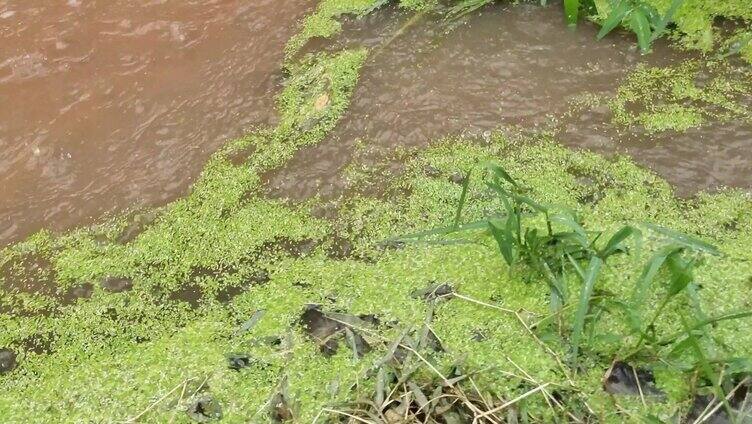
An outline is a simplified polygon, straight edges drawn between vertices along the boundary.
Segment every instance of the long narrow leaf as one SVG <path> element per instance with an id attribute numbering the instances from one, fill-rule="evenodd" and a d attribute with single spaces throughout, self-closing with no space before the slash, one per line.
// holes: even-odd
<path id="1" fill-rule="evenodd" d="M 630 9 L 629 4 L 627 0 L 619 0 L 617 5 L 613 7 L 597 36 L 599 40 L 603 38 L 619 25 L 620 25 L 626 16 Z"/>
<path id="2" fill-rule="evenodd" d="M 528 197 L 516 194 L 511 194 L 512 198 L 519 203 L 525 204 L 529 206 L 534 210 L 541 213 L 548 213 L 549 209 L 545 206 L 540 204 L 541 203 L 536 202 Z"/>
<path id="3" fill-rule="evenodd" d="M 640 278 L 635 286 L 632 297 L 632 302 L 635 307 L 639 307 L 645 299 L 648 290 L 653 280 L 669 256 L 673 255 L 681 251 L 684 248 L 675 246 L 668 246 L 661 249 L 653 255 L 643 270 Z"/>
<path id="4" fill-rule="evenodd" d="M 628 238 L 634 234 L 636 230 L 634 227 L 628 226 L 624 226 L 612 236 L 601 251 L 600 250 L 599 256 L 604 260 L 618 251 L 623 250 L 622 243 Z"/>
<path id="5" fill-rule="evenodd" d="M 581 291 L 577 310 L 575 316 L 572 332 L 572 337 L 571 341 L 572 345 L 573 359 L 576 360 L 578 354 L 580 341 L 584 327 L 585 318 L 588 311 L 595 283 L 603 262 L 599 257 L 593 256 L 585 273 L 585 277 Z"/>
<path id="6" fill-rule="evenodd" d="M 573 26 L 577 24 L 580 5 L 580 0 L 564 0 L 564 8 L 566 20 L 568 25 Z"/>
<path id="7" fill-rule="evenodd" d="M 752 311 L 745 311 L 739 312 L 730 313 L 706 319 L 696 323 L 688 329 L 694 331 L 708 325 L 712 325 L 722 321 L 739 319 L 752 317 Z M 686 332 L 679 332 L 663 339 L 658 343 L 661 345 L 667 345 L 672 343 Z"/>
<path id="8" fill-rule="evenodd" d="M 685 289 L 693 279 L 692 270 L 694 263 L 693 261 L 685 261 L 678 255 L 674 254 L 669 256 L 667 260 L 668 267 L 671 273 L 671 278 L 667 296 L 672 297 L 676 295 Z"/>
<path id="9" fill-rule="evenodd" d="M 680 232 L 656 225 L 648 223 L 644 224 L 650 229 L 670 239 L 675 242 L 697 251 L 704 252 L 716 256 L 720 256 L 720 252 L 717 247 L 710 244 L 699 239 Z"/>
<path id="10" fill-rule="evenodd" d="M 491 171 L 496 176 L 501 179 L 505 180 L 515 186 L 518 186 L 518 183 L 500 166 L 496 164 L 492 163 L 486 163 L 482 166 Z"/>
<path id="11" fill-rule="evenodd" d="M 571 216 L 567 214 L 555 214 L 550 217 L 550 220 L 555 223 L 562 225 L 572 230 L 574 235 L 577 237 L 572 237 L 572 239 L 578 242 L 583 248 L 587 249 L 590 244 L 588 241 L 587 233 L 577 221 Z"/>
<path id="12" fill-rule="evenodd" d="M 512 245 L 512 241 L 505 236 L 504 231 L 496 226 L 493 222 L 489 221 L 487 224 L 490 231 L 498 245 L 500 251 L 506 263 L 510 266 L 514 263 L 514 255 Z"/>
<path id="13" fill-rule="evenodd" d="M 465 203 L 468 191 L 470 180 L 471 171 L 468 171 L 465 176 L 463 182 L 462 189 L 459 202 L 454 219 L 452 228 L 456 230 L 459 226 L 461 218 L 462 211 Z"/>

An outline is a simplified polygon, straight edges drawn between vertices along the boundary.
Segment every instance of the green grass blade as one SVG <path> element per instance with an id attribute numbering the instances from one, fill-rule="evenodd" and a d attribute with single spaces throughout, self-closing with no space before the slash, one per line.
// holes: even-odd
<path id="1" fill-rule="evenodd" d="M 630 226 L 624 226 L 611 237 L 599 254 L 600 257 L 605 260 L 610 256 L 619 251 L 623 250 L 622 243 L 627 239 L 632 236 L 635 232 L 635 228 Z"/>
<path id="2" fill-rule="evenodd" d="M 625 0 L 620 0 L 616 6 L 611 10 L 611 12 L 602 26 L 601 29 L 597 35 L 597 39 L 602 39 L 614 29 L 623 22 L 624 19 L 630 10 L 629 3 Z"/>
<path id="3" fill-rule="evenodd" d="M 651 29 L 647 18 L 641 10 L 634 10 L 630 15 L 630 27 L 637 36 L 640 49 L 643 53 L 650 51 L 651 39 Z"/>
<path id="4" fill-rule="evenodd" d="M 636 306 L 641 305 L 645 298 L 648 290 L 653 280 L 666 261 L 668 257 L 682 251 L 683 247 L 672 246 L 668 246 L 661 249 L 653 255 L 646 265 L 634 289 L 632 297 L 632 304 Z"/>
<path id="5" fill-rule="evenodd" d="M 589 245 L 587 234 L 583 227 L 570 215 L 566 214 L 555 214 L 550 217 L 551 222 L 559 224 L 572 230 L 572 235 L 575 237 L 567 237 L 576 241 L 582 248 L 587 249 Z"/>
<path id="6" fill-rule="evenodd" d="M 672 297 L 678 294 L 686 288 L 693 279 L 692 270 L 695 261 L 686 261 L 676 254 L 672 254 L 667 259 L 668 268 L 671 274 L 671 278 L 667 296 Z"/>
<path id="7" fill-rule="evenodd" d="M 486 163 L 482 166 L 487 169 L 491 171 L 495 176 L 501 179 L 505 180 L 510 183 L 517 188 L 518 184 L 501 166 L 493 163 Z"/>
<path id="8" fill-rule="evenodd" d="M 580 5 L 580 0 L 564 0 L 564 8 L 567 25 L 574 26 L 577 24 Z"/>
<path id="9" fill-rule="evenodd" d="M 526 204 L 534 210 L 541 213 L 548 213 L 549 209 L 545 206 L 541 205 L 541 204 L 536 202 L 530 198 L 525 196 L 515 194 L 511 194 L 512 198 L 519 203 Z"/>
<path id="10" fill-rule="evenodd" d="M 511 267 L 514 262 L 514 254 L 511 240 L 505 236 L 505 231 L 497 227 L 493 222 L 489 221 L 487 224 L 489 229 L 491 233 L 498 245 L 500 251 L 506 263 Z"/>
<path id="11" fill-rule="evenodd" d="M 468 191 L 470 180 L 471 171 L 468 171 L 465 176 L 463 182 L 462 189 L 459 202 L 454 219 L 452 228 L 455 230 L 459 228 L 459 225 L 461 218 L 462 211 L 465 203 Z"/>
<path id="12" fill-rule="evenodd" d="M 573 359 L 576 360 L 579 350 L 579 345 L 584 328 L 585 318 L 589 309 L 590 300 L 593 292 L 595 283 L 603 262 L 599 257 L 593 256 L 584 275 L 584 280 L 580 295 L 577 311 L 576 311 L 573 325 L 571 342 Z"/>
<path id="13" fill-rule="evenodd" d="M 752 310 L 748 310 L 746 311 L 729 313 L 703 320 L 694 324 L 694 325 L 688 329 L 693 332 L 708 325 L 712 325 L 723 321 L 740 319 L 752 317 Z M 686 333 L 682 332 L 678 332 L 661 340 L 659 344 L 663 346 L 673 343 L 680 337 Z"/>
<path id="14" fill-rule="evenodd" d="M 714 246 L 699 239 L 680 232 L 656 225 L 648 223 L 645 223 L 646 227 L 670 239 L 674 242 L 696 251 L 707 253 L 716 256 L 720 256 L 721 252 Z"/>
<path id="15" fill-rule="evenodd" d="M 729 403 L 726 398 L 726 394 L 720 384 L 719 379 L 715 372 L 714 372 L 708 359 L 699 341 L 692 331 L 691 332 L 685 318 L 682 318 L 682 323 L 687 335 L 687 340 L 695 355 L 695 358 L 701 371 L 705 374 L 705 378 L 712 384 L 715 390 L 715 396 L 722 401 L 725 409 L 729 417 L 733 417 L 735 416 Z"/>

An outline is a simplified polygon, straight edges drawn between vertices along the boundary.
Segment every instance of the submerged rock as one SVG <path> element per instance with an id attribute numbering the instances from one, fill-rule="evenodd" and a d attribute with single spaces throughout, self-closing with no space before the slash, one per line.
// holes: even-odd
<path id="1" fill-rule="evenodd" d="M 272 423 L 281 423 L 291 421 L 293 420 L 294 416 L 293 412 L 290 406 L 286 395 L 280 392 L 275 394 L 270 401 L 270 418 Z"/>
<path id="2" fill-rule="evenodd" d="M 227 356 L 228 362 L 228 368 L 238 371 L 249 366 L 252 361 L 250 355 L 243 353 L 232 353 Z"/>
<path id="3" fill-rule="evenodd" d="M 207 423 L 211 421 L 220 420 L 222 417 L 221 405 L 214 399 L 211 396 L 205 395 L 197 399 L 192 403 L 191 403 L 186 412 L 189 418 L 194 421 L 200 423 Z"/>
<path id="4" fill-rule="evenodd" d="M 666 395 L 655 387 L 655 380 L 653 374 L 650 370 L 640 368 L 636 368 L 624 362 L 616 361 L 607 372 L 603 383 L 603 387 L 606 392 L 615 395 L 632 395 L 656 398 L 662 398 Z"/>
<path id="5" fill-rule="evenodd" d="M 699 422 L 710 424 L 725 424 L 740 423 L 747 424 L 752 423 L 752 392 L 750 392 L 751 385 L 748 380 L 747 383 L 736 386 L 736 390 L 728 393 L 729 398 L 728 402 L 735 420 L 731 419 L 725 407 L 712 395 L 697 395 L 693 401 L 692 407 L 685 421 L 690 423 Z"/>
<path id="6" fill-rule="evenodd" d="M 16 368 L 17 364 L 16 353 L 9 349 L 0 349 L 0 374 L 4 374 L 9 372 Z"/>
<path id="7" fill-rule="evenodd" d="M 127 277 L 115 276 L 108 276 L 102 280 L 101 284 L 104 289 L 108 291 L 116 293 L 123 292 L 129 290 L 133 287 L 133 280 Z"/>
<path id="8" fill-rule="evenodd" d="M 94 289 L 93 285 L 89 283 L 86 283 L 79 286 L 73 287 L 68 290 L 63 296 L 63 304 L 70 304 L 75 303 L 79 299 L 86 299 L 90 298 L 93 293 Z"/>
<path id="9" fill-rule="evenodd" d="M 333 356 L 337 351 L 341 337 L 346 338 L 349 345 L 359 357 L 370 351 L 371 347 L 368 343 L 359 333 L 356 329 L 377 325 L 378 321 L 373 315 L 365 315 L 357 316 L 339 313 L 324 313 L 318 305 L 308 305 L 301 317 L 301 323 L 308 334 L 319 346 L 322 353 L 326 356 Z"/>
<path id="10" fill-rule="evenodd" d="M 465 184 L 466 179 L 468 175 L 458 172 L 454 173 L 450 176 L 450 181 L 456 184 L 461 185 Z"/>

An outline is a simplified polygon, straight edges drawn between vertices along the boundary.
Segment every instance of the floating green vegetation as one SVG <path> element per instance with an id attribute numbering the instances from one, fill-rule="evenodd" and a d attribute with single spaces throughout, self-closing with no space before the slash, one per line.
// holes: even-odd
<path id="1" fill-rule="evenodd" d="M 328 38 L 333 36 L 341 31 L 341 24 L 337 19 L 343 15 L 349 14 L 362 16 L 371 12 L 386 4 L 389 1 L 381 0 L 322 0 L 318 5 L 316 11 L 303 20 L 300 31 L 295 34 L 288 42 L 285 48 L 286 57 L 288 61 L 292 59 L 308 41 L 314 38 Z"/>
<path id="2" fill-rule="evenodd" d="M 721 123 L 739 120 L 751 121 L 752 116 L 748 105 L 750 101 L 749 94 L 752 90 L 752 74 L 747 68 L 735 68 L 723 62 L 701 63 L 697 61 L 689 61 L 678 65 L 667 67 L 651 67 L 641 66 L 631 73 L 619 87 L 617 95 L 607 103 L 614 114 L 613 119 L 614 123 L 624 126 L 640 125 L 651 133 L 669 130 L 682 131 L 703 126 L 711 122 Z"/>
<path id="3" fill-rule="evenodd" d="M 429 400 L 440 386 L 446 395 L 464 393 L 466 402 L 446 412 L 465 414 L 472 404 L 485 412 L 524 395 L 525 403 L 511 403 L 514 413 L 542 421 L 570 414 L 606 422 L 653 415 L 663 419 L 688 413 L 693 394 L 713 389 L 702 375 L 693 383 L 691 368 L 693 353 L 685 350 L 668 364 L 653 359 L 664 353 L 661 347 L 642 341 L 615 307 L 601 299 L 629 299 L 648 259 L 664 245 L 666 236 L 641 225 L 645 220 L 676 228 L 718 245 L 722 256 L 705 256 L 694 265 L 692 283 L 696 299 L 711 320 L 750 308 L 743 291 L 749 290 L 752 199 L 733 191 L 686 202 L 673 198 L 669 185 L 623 158 L 612 162 L 596 155 L 572 152 L 545 140 L 514 142 L 497 133 L 486 146 L 458 138 L 444 141 L 410 159 L 405 175 L 389 184 L 389 193 L 403 193 L 387 200 L 360 197 L 349 200 L 336 221 L 324 222 L 261 198 L 239 208 L 239 213 L 213 219 L 233 229 L 182 245 L 190 258 L 227 245 L 252 254 L 229 252 L 232 262 L 213 255 L 196 261 L 202 268 L 178 282 L 170 296 L 154 290 L 169 276 L 182 276 L 187 263 L 180 256 L 149 274 L 158 261 L 117 263 L 119 275 L 134 276 L 131 287 L 89 278 L 111 273 L 116 261 L 107 249 L 91 252 L 76 278 L 71 273 L 81 245 L 60 245 L 51 257 L 55 269 L 68 270 L 66 280 L 93 281 L 90 294 L 41 313 L 3 313 L 1 344 L 17 353 L 18 367 L 2 378 L 1 412 L 11 421 L 105 421 L 134 418 L 147 422 L 186 421 L 212 402 L 227 422 L 311 421 L 353 412 L 356 399 L 384 399 L 380 414 L 398 413 L 393 376 L 409 372 L 412 393 L 422 392 Z M 501 259 L 495 239 L 478 232 L 415 243 L 390 238 L 434 226 L 453 226 L 464 186 L 466 195 L 460 222 L 467 223 L 499 211 L 503 203 L 481 178 L 461 179 L 454 175 L 481 175 L 485 161 L 499 162 L 536 202 L 572 205 L 585 232 L 601 229 L 615 233 L 626 224 L 644 228 L 643 242 L 625 241 L 600 272 L 580 337 L 579 367 L 569 368 L 571 332 L 559 333 L 557 316 L 568 320 L 576 309 L 564 306 L 552 315 L 549 288 L 544 277 L 527 271 L 522 263 L 511 268 Z M 698 339 L 714 371 L 737 375 L 724 358 L 745 358 L 751 355 L 745 320 L 717 320 L 712 339 Z M 601 383 L 616 357 L 631 361 L 617 370 L 651 370 L 656 382 L 640 381 L 669 402 L 603 393 Z M 693 309 L 692 297 L 672 296 L 664 318 L 653 323 L 650 342 L 682 334 L 681 317 Z M 663 301 L 669 272 L 660 269 L 640 309 L 647 312 Z M 132 242 L 136 247 L 153 237 L 150 226 Z M 577 298 L 580 285 L 573 282 L 565 306 Z M 546 221 L 532 216 L 529 226 L 545 231 Z M 199 225 L 180 229 L 207 235 Z M 198 293 L 178 289 L 198 285 Z M 106 270 L 91 270 L 100 261 Z M 442 376 L 454 382 L 441 386 Z M 641 345 L 640 355 L 629 355 Z"/>
<path id="4" fill-rule="evenodd" d="M 287 63 L 290 74 L 278 99 L 280 123 L 232 142 L 212 157 L 190 195 L 157 210 L 134 213 L 59 236 L 45 231 L 0 252 L 0 412 L 3 422 L 287 422 L 343 422 L 352 417 L 379 422 L 399 422 L 398 416 L 461 422 L 469 416 L 511 421 L 666 422 L 746 412 L 736 395 L 748 389 L 752 345 L 747 314 L 752 277 L 752 198 L 732 190 L 679 201 L 666 182 L 624 158 L 612 159 L 560 147 L 552 140 L 494 134 L 484 141 L 452 137 L 423 151 L 399 153 L 406 161 L 402 177 L 382 180 L 384 196 L 346 198 L 333 219 L 316 218 L 316 202 L 296 206 L 265 197 L 261 174 L 285 164 L 298 148 L 321 141 L 345 112 L 367 53 L 364 49 L 309 55 Z M 625 116 L 647 126 L 631 109 L 631 103 L 645 100 L 643 88 L 687 110 L 684 119 L 743 116 L 735 96 L 750 88 L 734 79 L 710 80 L 711 91 L 699 90 L 692 69 L 644 70 L 642 76 L 620 94 Z M 324 0 L 287 49 L 291 56 L 312 36 L 331 36 L 338 28 L 335 18 L 344 13 L 364 13 L 386 2 Z M 353 191 L 373 183 L 365 166 L 352 166 Z M 597 259 L 605 263 L 577 271 L 567 255 L 580 267 Z M 419 10 L 431 3 L 411 0 L 402 5 Z M 407 239 L 400 236 L 438 227 L 446 228 Z M 494 175 L 482 177 L 487 162 L 498 164 Z"/>

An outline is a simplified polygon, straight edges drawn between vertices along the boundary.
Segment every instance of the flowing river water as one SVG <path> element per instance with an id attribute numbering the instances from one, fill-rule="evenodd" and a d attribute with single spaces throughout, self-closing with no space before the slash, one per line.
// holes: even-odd
<path id="1" fill-rule="evenodd" d="M 297 27 L 296 23 L 315 6 L 314 0 L 114 1 L 74 0 L 0 0 L 0 246 L 20 239 L 42 228 L 62 230 L 94 221 L 103 214 L 135 207 L 161 205 L 184 194 L 209 156 L 225 141 L 241 134 L 251 126 L 274 122 L 274 95 L 280 90 L 283 46 Z M 529 5 L 492 7 L 449 32 L 446 26 L 426 19 L 400 30 L 410 15 L 388 8 L 363 19 L 346 19 L 345 33 L 334 42 L 313 41 L 308 49 L 361 45 L 374 47 L 346 116 L 323 143 L 299 151 L 288 166 L 266 177 L 273 196 L 303 199 L 314 195 L 335 196 L 343 192 L 342 170 L 351 162 L 357 138 L 385 151 L 398 146 L 419 147 L 438 137 L 462 132 L 479 133 L 502 126 L 550 127 L 551 117 L 565 113 L 571 100 L 584 93 L 613 93 L 621 79 L 641 61 L 662 66 L 689 56 L 659 43 L 651 56 L 641 56 L 629 34 L 616 34 L 598 43 L 594 26 L 583 24 L 574 32 L 563 26 L 560 8 Z M 602 113 L 590 112 L 558 123 L 559 138 L 567 145 L 605 152 L 627 152 L 665 177 L 684 193 L 725 185 L 752 188 L 752 125 L 731 123 L 664 137 L 648 143 L 638 137 L 613 136 Z"/>
<path id="2" fill-rule="evenodd" d="M 94 221 L 103 214 L 129 208 L 161 205 L 184 194 L 201 170 L 208 156 L 228 139 L 241 135 L 248 127 L 274 120 L 274 99 L 280 80 L 284 44 L 297 28 L 297 22 L 315 6 L 314 0 L 186 0 L 182 1 L 0 0 L 0 245 L 20 239 L 42 228 L 62 230 Z"/>

